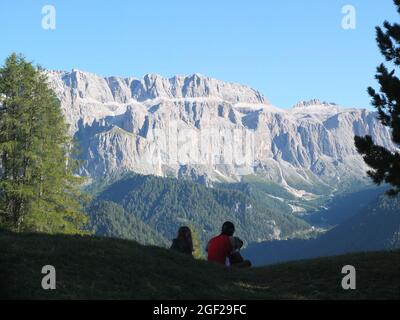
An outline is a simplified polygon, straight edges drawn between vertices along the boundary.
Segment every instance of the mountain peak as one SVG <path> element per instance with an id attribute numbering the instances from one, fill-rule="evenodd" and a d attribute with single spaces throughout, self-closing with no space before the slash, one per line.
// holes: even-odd
<path id="1" fill-rule="evenodd" d="M 337 107 L 337 104 L 330 102 L 320 101 L 322 100 L 316 99 L 310 99 L 312 100 L 304 101 L 300 101 L 293 106 L 294 109 L 301 108 L 308 108 L 317 106 L 318 107 Z"/>
<path id="2" fill-rule="evenodd" d="M 202 74 L 198 73 L 194 73 L 191 75 L 187 77 L 190 78 L 208 78 Z"/>

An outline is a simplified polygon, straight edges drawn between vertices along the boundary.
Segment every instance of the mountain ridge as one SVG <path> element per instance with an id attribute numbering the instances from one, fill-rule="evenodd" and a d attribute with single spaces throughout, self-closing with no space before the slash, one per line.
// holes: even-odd
<path id="1" fill-rule="evenodd" d="M 189 76 L 176 76 L 168 79 L 154 74 L 145 75 L 142 79 L 111 77 L 103 78 L 91 73 L 74 70 L 74 72 L 48 71 L 49 81 L 61 103 L 62 109 L 71 128 L 70 133 L 80 142 L 82 151 L 80 159 L 84 161 L 80 173 L 94 179 L 123 170 L 140 173 L 191 179 L 209 184 L 216 182 L 238 182 L 246 175 L 255 175 L 263 179 L 279 183 L 295 194 L 312 193 L 318 195 L 318 190 L 329 188 L 328 193 L 369 183 L 365 173 L 367 168 L 354 146 L 354 135 L 371 135 L 376 142 L 388 148 L 393 149 L 388 128 L 382 126 L 374 113 L 365 109 L 347 108 L 314 100 L 298 104 L 296 108 L 286 110 L 275 107 L 258 91 L 239 84 L 221 81 L 197 74 Z"/>

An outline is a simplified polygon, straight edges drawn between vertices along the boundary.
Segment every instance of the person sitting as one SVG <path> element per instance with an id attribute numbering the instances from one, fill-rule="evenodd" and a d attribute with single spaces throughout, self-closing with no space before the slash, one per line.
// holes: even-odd
<path id="1" fill-rule="evenodd" d="M 221 234 L 213 238 L 208 242 L 206 250 L 208 254 L 208 261 L 213 262 L 227 266 L 231 266 L 247 267 L 251 265 L 250 261 L 245 261 L 240 254 L 239 249 L 243 246 L 243 242 L 238 237 L 236 241 L 234 236 L 235 229 L 234 225 L 231 221 L 226 221 L 222 227 Z"/>
<path id="2" fill-rule="evenodd" d="M 171 244 L 171 249 L 184 254 L 193 255 L 193 245 L 191 232 L 190 228 L 186 226 L 183 226 L 179 228 L 177 238 L 173 239 L 172 246 Z"/>
<path id="3" fill-rule="evenodd" d="M 234 251 L 230 254 L 229 259 L 230 265 L 234 267 L 244 268 L 246 267 L 250 267 L 252 263 L 248 260 L 244 260 L 244 259 L 240 253 L 240 249 L 242 248 L 244 243 L 241 239 L 237 237 L 233 237 L 234 247 Z"/>

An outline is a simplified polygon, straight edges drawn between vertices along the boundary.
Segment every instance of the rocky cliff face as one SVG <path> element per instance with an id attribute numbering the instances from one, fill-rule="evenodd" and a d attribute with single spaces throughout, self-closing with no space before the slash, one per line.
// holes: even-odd
<path id="1" fill-rule="evenodd" d="M 75 70 L 71 72 L 48 71 L 49 80 L 59 98 L 72 134 L 80 141 L 84 163 L 81 173 L 96 178 L 120 171 L 131 170 L 141 173 L 165 176 L 187 177 L 205 182 L 220 181 L 239 181 L 243 175 L 253 175 L 279 183 L 294 194 L 300 196 L 330 192 L 340 187 L 365 180 L 365 164 L 354 148 L 353 135 L 371 135 L 377 143 L 392 149 L 389 131 L 376 120 L 376 113 L 361 109 L 346 109 L 334 104 L 315 100 L 299 103 L 287 111 L 274 107 L 257 91 L 242 85 L 228 83 L 196 74 L 188 77 L 178 76 L 168 79 L 153 74 L 145 76 L 141 79 L 111 77 L 105 78 L 89 73 Z"/>

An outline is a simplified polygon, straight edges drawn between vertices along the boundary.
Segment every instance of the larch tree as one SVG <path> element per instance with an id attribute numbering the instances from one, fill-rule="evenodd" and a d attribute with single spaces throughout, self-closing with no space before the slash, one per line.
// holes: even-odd
<path id="1" fill-rule="evenodd" d="M 84 233 L 83 227 L 87 220 L 86 216 L 82 210 L 85 199 L 79 188 L 83 179 L 74 174 L 78 162 L 72 158 L 74 150 L 74 144 L 68 133 L 68 127 L 64 119 L 59 102 L 48 84 L 46 75 L 42 68 L 34 66 L 22 56 L 13 53 L 6 60 L 4 65 L 0 70 L 0 226 L 16 231 L 33 231 L 51 233 Z"/>

